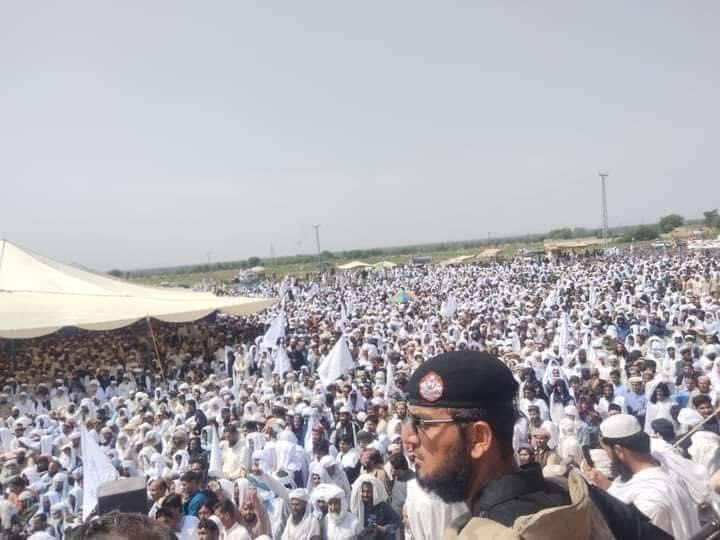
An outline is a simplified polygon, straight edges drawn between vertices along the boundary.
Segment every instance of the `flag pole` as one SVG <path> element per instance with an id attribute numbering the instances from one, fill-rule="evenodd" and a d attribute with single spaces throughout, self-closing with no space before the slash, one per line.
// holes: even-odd
<path id="1" fill-rule="evenodd" d="M 160 357 L 159 349 L 157 343 L 154 331 L 151 322 L 149 315 L 146 319 L 148 326 L 150 335 L 153 345 L 154 350 L 156 355 L 157 363 L 159 365 L 164 382 L 166 378 L 164 365 Z"/>

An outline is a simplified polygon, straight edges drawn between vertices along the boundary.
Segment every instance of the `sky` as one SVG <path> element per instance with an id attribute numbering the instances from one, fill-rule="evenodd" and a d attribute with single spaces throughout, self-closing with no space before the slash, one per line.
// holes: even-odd
<path id="1" fill-rule="evenodd" d="M 543 231 L 565 226 L 601 226 L 599 171 L 608 172 L 609 225 L 649 223 L 672 211 L 692 218 L 720 205 L 720 99 L 720 3 L 714 1 L 500 2 L 367 1 L 363 2 L 112 1 L 0 2 L 0 236 L 33 251 L 100 270 L 139 268 L 220 261 L 315 252 L 314 224 L 320 224 L 321 249 L 340 250 L 471 239 Z"/>

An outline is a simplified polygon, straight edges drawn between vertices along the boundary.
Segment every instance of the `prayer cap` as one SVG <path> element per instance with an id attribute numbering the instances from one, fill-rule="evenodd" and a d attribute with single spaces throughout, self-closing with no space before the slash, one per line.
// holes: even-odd
<path id="1" fill-rule="evenodd" d="M 510 369 L 498 358 L 486 352 L 465 350 L 440 354 L 421 365 L 411 376 L 406 386 L 409 405 L 429 407 L 478 408 L 493 408 L 511 404 L 517 392 L 518 386 Z"/>
<path id="2" fill-rule="evenodd" d="M 307 489 L 301 488 L 293 490 L 289 493 L 289 499 L 297 499 L 308 502 L 309 498 L 309 493 Z"/>
<path id="3" fill-rule="evenodd" d="M 626 414 L 620 414 L 611 417 L 602 422 L 600 426 L 601 433 L 604 438 L 615 439 L 623 439 L 637 434 L 643 431 L 636 417 Z"/>
<path id="4" fill-rule="evenodd" d="M 610 417 L 601 423 L 600 428 L 603 443 L 607 445 L 618 445 L 631 450 L 643 453 L 649 453 L 650 449 L 650 438 L 643 430 L 637 418 L 628 414 L 617 414 Z"/>

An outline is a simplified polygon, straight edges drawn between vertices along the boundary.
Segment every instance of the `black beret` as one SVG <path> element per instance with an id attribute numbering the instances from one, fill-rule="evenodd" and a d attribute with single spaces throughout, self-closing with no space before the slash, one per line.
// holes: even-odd
<path id="1" fill-rule="evenodd" d="M 465 350 L 440 354 L 421 365 L 412 375 L 405 388 L 410 405 L 429 407 L 464 408 L 492 408 L 511 405 L 517 394 L 518 384 L 509 368 L 498 357 L 486 352 Z"/>

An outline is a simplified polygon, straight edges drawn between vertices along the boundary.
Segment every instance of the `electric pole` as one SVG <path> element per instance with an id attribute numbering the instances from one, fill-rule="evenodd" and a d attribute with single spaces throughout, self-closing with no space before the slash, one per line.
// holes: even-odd
<path id="1" fill-rule="evenodd" d="M 315 232 L 316 239 L 317 251 L 318 257 L 320 257 L 321 253 L 320 240 L 319 231 L 320 225 L 313 225 Z"/>
<path id="2" fill-rule="evenodd" d="M 601 180 L 602 206 L 602 215 L 603 237 L 603 243 L 604 247 L 607 247 L 608 237 L 608 215 L 607 206 L 606 183 L 606 177 L 609 175 L 606 173 L 599 173 Z"/>

